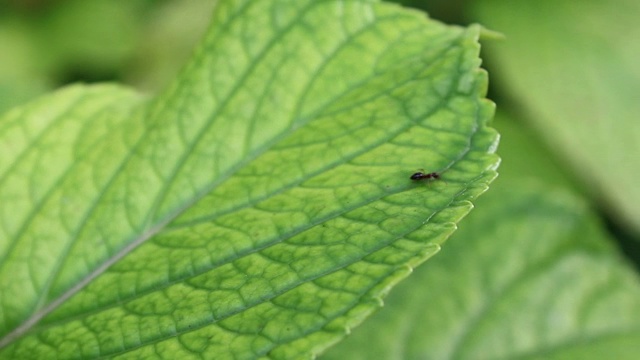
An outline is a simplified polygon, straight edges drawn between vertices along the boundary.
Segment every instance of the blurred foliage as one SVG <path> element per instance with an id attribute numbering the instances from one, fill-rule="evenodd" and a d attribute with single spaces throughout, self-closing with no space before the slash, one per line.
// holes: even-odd
<path id="1" fill-rule="evenodd" d="M 191 50 L 206 28 L 215 2 L 190 0 L 129 0 L 125 1 L 95 0 L 15 1 L 0 3 L 0 83 L 0 112 L 67 83 L 112 81 L 125 82 L 146 90 L 156 90 L 174 76 L 190 54 Z"/>
<path id="2" fill-rule="evenodd" d="M 640 191 L 636 179 L 640 177 L 640 123 L 637 118 L 640 113 L 640 73 L 637 66 L 640 55 L 640 43 L 631 39 L 640 39 L 640 28 L 636 27 L 640 12 L 640 3 L 636 1 L 620 0 L 605 3 L 591 0 L 578 2 L 572 1 L 539 2 L 533 1 L 510 2 L 498 0 L 482 0 L 474 3 L 473 12 L 476 20 L 507 35 L 504 42 L 486 42 L 486 56 L 491 62 L 495 88 L 511 96 L 500 100 L 506 105 L 517 105 L 519 114 L 541 137 L 544 142 L 552 148 L 556 158 L 572 171 L 588 192 L 590 197 L 617 226 L 631 229 L 640 234 Z"/>

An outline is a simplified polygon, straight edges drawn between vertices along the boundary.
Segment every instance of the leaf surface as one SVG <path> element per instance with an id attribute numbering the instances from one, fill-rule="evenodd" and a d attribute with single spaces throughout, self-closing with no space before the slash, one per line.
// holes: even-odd
<path id="1" fill-rule="evenodd" d="M 471 209 L 469 201 L 485 190 L 495 175 L 497 133 L 487 126 L 494 106 L 483 99 L 488 79 L 478 68 L 478 29 L 448 27 L 425 18 L 423 14 L 371 1 L 252 1 L 230 0 L 218 3 L 211 28 L 176 81 L 156 97 L 148 98 L 114 85 L 71 87 L 9 112 L 0 121 L 0 147 L 4 156 L 0 161 L 0 358 L 257 358 L 297 358 L 313 356 L 343 336 L 346 328 L 356 325 L 380 303 L 379 298 L 414 266 L 432 255 L 455 228 L 455 223 Z M 407 179 L 417 168 L 441 172 L 444 181 L 418 184 Z"/>

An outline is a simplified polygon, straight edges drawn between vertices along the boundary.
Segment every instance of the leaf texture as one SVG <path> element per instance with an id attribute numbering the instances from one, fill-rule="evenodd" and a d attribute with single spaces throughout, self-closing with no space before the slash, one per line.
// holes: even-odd
<path id="1" fill-rule="evenodd" d="M 229 0 L 218 3 L 209 31 L 176 81 L 156 97 L 147 98 L 113 85 L 71 87 L 7 113 L 0 121 L 0 145 L 5 156 L 0 162 L 0 337 L 0 358 L 271 358 L 305 358 L 321 352 L 380 305 L 380 297 L 412 268 L 436 252 L 471 206 L 469 201 L 484 191 L 495 176 L 497 133 L 486 125 L 493 114 L 493 105 L 485 100 L 487 75 L 478 69 L 478 28 L 451 28 L 427 19 L 422 14 L 374 1 L 258 1 Z M 418 168 L 440 172 L 444 181 L 416 184 L 407 178 Z"/>

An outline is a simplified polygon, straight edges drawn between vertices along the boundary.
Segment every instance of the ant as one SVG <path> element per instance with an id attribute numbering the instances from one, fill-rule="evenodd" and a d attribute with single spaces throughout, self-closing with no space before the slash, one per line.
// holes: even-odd
<path id="1" fill-rule="evenodd" d="M 411 180 L 419 181 L 421 180 L 440 179 L 440 174 L 436 172 L 427 173 L 421 172 L 417 172 L 413 174 L 410 177 Z"/>

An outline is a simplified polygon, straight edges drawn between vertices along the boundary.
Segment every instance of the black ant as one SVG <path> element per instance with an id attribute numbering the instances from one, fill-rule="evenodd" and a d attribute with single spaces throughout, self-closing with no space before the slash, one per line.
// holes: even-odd
<path id="1" fill-rule="evenodd" d="M 419 181 L 421 180 L 440 179 L 440 174 L 436 172 L 427 173 L 421 172 L 417 172 L 413 174 L 410 177 L 411 180 Z"/>

